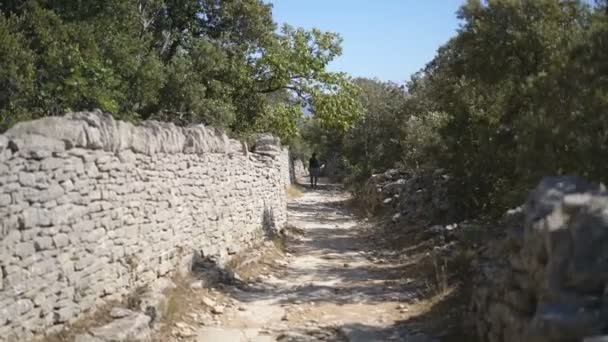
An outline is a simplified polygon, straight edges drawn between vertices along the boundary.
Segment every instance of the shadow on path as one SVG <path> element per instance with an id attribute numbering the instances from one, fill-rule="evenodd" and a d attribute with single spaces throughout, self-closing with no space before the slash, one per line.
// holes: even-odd
<path id="1" fill-rule="evenodd" d="M 301 234 L 288 234 L 286 240 L 285 259 L 262 274 L 254 282 L 236 282 L 223 288 L 225 292 L 248 308 L 242 316 L 263 326 L 275 326 L 273 337 L 278 341 L 403 341 L 426 342 L 443 340 L 455 341 L 425 334 L 429 329 L 425 322 L 449 311 L 452 299 L 449 295 L 422 308 L 420 302 L 431 295 L 432 290 L 424 279 L 410 279 L 404 275 L 415 273 L 420 265 L 406 258 L 395 258 L 391 260 L 378 260 L 374 258 L 378 248 L 369 232 L 369 224 L 354 217 L 347 205 L 349 198 L 337 185 L 321 184 L 317 189 L 304 189 L 302 196 L 291 200 L 288 206 L 289 225 L 296 228 Z M 265 313 L 270 313 L 267 320 L 260 318 Z M 252 323 L 241 323 L 248 329 Z M 277 317 L 275 312 L 279 312 L 283 317 Z M 229 326 L 237 323 L 224 322 Z"/>

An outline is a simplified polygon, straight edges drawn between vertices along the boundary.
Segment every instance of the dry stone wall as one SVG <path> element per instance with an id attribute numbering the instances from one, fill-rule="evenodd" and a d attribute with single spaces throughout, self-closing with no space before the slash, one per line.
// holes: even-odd
<path id="1" fill-rule="evenodd" d="M 115 120 L 109 115 L 95 112 L 69 114 L 64 117 L 51 117 L 19 124 L 0 137 L 0 341 L 26 340 L 45 331 L 57 330 L 108 300 L 120 299 L 138 286 L 149 284 L 165 276 L 196 253 L 223 263 L 233 254 L 253 245 L 266 235 L 284 226 L 286 219 L 286 188 L 289 180 L 288 155 L 275 140 L 265 136 L 252 154 L 245 145 L 212 128 L 200 125 L 184 128 L 165 123 L 146 122 L 139 126 Z"/>
<path id="2" fill-rule="evenodd" d="M 302 178 L 308 177 L 308 173 L 304 166 L 304 163 L 299 159 L 292 158 L 291 157 L 289 166 L 290 176 L 289 174 L 291 184 L 297 184 L 297 183 L 302 181 Z"/>
<path id="3" fill-rule="evenodd" d="M 447 193 L 447 182 L 449 177 L 443 170 L 425 171 L 414 173 L 406 170 L 390 169 L 383 173 L 372 175 L 359 195 L 360 199 L 369 212 L 377 214 L 386 213 L 392 215 L 392 224 L 408 229 L 423 228 L 438 224 L 452 223 L 456 217 L 455 211 L 449 203 Z"/>
<path id="4" fill-rule="evenodd" d="M 487 243 L 475 272 L 472 307 L 476 326 L 481 341 L 500 342 L 528 341 L 535 342 L 577 342 L 608 341 L 608 193 L 603 185 L 589 183 L 576 177 L 550 177 L 544 179 L 534 190 L 523 207 L 510 211 L 495 234 L 506 233 L 506 237 Z"/>

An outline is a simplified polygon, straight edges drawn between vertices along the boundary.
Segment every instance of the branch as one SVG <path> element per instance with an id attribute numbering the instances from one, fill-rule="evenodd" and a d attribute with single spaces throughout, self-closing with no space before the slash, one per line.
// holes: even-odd
<path id="1" fill-rule="evenodd" d="M 256 92 L 264 94 L 271 93 L 281 90 L 291 90 L 296 92 L 300 92 L 300 90 L 296 87 L 288 85 L 284 86 L 278 86 L 259 90 Z"/>
<path id="2" fill-rule="evenodd" d="M 278 85 L 280 86 L 271 87 L 263 89 L 258 90 L 257 92 L 260 93 L 272 93 L 283 89 L 292 90 L 297 92 L 301 91 L 298 88 L 291 85 L 284 85 L 286 86 Z M 306 78 L 306 75 L 295 75 L 288 78 L 292 81 L 295 81 L 299 79 L 303 79 Z M 267 83 L 271 83 L 272 81 L 271 79 L 267 80 L 270 81 Z"/>

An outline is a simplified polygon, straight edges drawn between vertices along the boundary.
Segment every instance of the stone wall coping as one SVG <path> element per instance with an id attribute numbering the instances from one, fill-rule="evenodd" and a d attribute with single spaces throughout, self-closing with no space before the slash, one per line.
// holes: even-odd
<path id="1" fill-rule="evenodd" d="M 73 112 L 61 117 L 46 117 L 36 120 L 18 123 L 0 136 L 0 153 L 8 148 L 14 151 L 20 151 L 25 155 L 34 155 L 42 158 L 51 153 L 73 148 L 110 151 L 116 153 L 127 150 L 148 155 L 159 153 L 174 153 L 197 154 L 211 153 L 234 154 L 247 154 L 247 145 L 243 142 L 228 137 L 222 130 L 200 124 L 183 127 L 177 126 L 173 123 L 154 121 L 144 121 L 138 125 L 115 119 L 109 114 L 96 110 L 91 112 Z M 256 145 L 255 153 L 274 156 L 282 150 L 280 140 L 269 134 L 261 134 Z"/>

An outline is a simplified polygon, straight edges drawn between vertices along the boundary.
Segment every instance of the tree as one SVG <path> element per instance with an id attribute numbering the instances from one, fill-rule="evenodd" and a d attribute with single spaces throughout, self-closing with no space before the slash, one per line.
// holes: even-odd
<path id="1" fill-rule="evenodd" d="M 272 16 L 272 6 L 259 0 L 92 0 L 87 2 L 60 0 L 29 0 L 25 2 L 7 1 L 0 4 L 2 19 L 10 24 L 0 50 L 6 50 L 6 79 L 20 80 L 0 103 L 5 128 L 21 118 L 19 113 L 32 113 L 28 118 L 49 115 L 58 115 L 70 110 L 83 110 L 99 108 L 120 118 L 132 120 L 155 119 L 174 122 L 178 124 L 203 123 L 225 128 L 239 135 L 264 128 L 290 140 L 298 134 L 296 122 L 302 117 L 301 108 L 306 107 L 328 126 L 347 129 L 358 116 L 360 109 L 355 99 L 357 90 L 346 75 L 326 71 L 328 63 L 341 53 L 339 37 L 335 34 L 286 26 L 278 34 Z M 29 67 L 19 66 L 10 60 L 19 55 L 23 55 L 22 63 L 29 63 Z M 276 102 L 277 94 L 285 95 L 282 102 Z"/>
<path id="2" fill-rule="evenodd" d="M 590 9 L 582 1 L 532 0 L 513 1 L 495 0 L 485 2 L 469 1 L 458 13 L 463 22 L 458 34 L 439 50 L 438 54 L 425 70 L 430 95 L 437 109 L 449 115 L 447 123 L 440 131 L 445 150 L 440 163 L 454 175 L 453 194 L 463 206 L 463 213 L 502 209 L 519 203 L 525 194 L 524 190 L 548 173 L 582 171 L 579 162 L 583 153 L 588 147 L 581 146 L 586 132 L 578 114 L 588 112 L 587 103 L 580 103 L 577 99 L 587 86 L 573 82 L 580 77 L 574 72 L 572 51 L 586 39 L 591 22 Z"/>
<path id="3" fill-rule="evenodd" d="M 25 120 L 33 118 L 27 110 L 27 99 L 31 97 L 34 89 L 34 78 L 35 74 L 33 53 L 26 47 L 25 38 L 22 34 L 13 30 L 15 23 L 15 17 L 6 17 L 0 16 L 0 66 L 0 89 L 3 89 L 0 93 L 0 130 L 3 130 L 20 120 Z"/>

